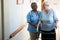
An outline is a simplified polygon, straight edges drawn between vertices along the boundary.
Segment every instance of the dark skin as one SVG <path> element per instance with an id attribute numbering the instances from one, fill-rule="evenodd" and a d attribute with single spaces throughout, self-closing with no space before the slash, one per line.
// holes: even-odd
<path id="1" fill-rule="evenodd" d="M 37 11 L 37 6 L 36 4 L 33 8 L 32 6 L 32 10 L 36 13 Z M 38 24 L 35 24 L 31 22 L 27 22 L 37 28 Z"/>

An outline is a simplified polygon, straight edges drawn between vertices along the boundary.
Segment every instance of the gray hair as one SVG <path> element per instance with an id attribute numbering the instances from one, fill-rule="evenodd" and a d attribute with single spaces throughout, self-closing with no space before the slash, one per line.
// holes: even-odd
<path id="1" fill-rule="evenodd" d="M 44 5 L 49 6 L 49 3 L 47 2 L 44 3 L 46 4 Z"/>
<path id="2" fill-rule="evenodd" d="M 36 2 L 32 2 L 31 4 L 31 8 L 32 8 L 38 4 Z"/>
<path id="3" fill-rule="evenodd" d="M 42 5 L 49 6 L 49 3 L 47 2 L 43 2 Z"/>

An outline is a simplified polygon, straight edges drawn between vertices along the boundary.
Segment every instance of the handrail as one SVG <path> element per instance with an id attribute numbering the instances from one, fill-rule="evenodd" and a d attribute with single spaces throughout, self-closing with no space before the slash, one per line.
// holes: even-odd
<path id="1" fill-rule="evenodd" d="M 25 27 L 28 23 L 25 23 L 23 24 L 16 30 L 12 33 L 10 34 L 9 39 L 11 39 L 13 37 Z"/>

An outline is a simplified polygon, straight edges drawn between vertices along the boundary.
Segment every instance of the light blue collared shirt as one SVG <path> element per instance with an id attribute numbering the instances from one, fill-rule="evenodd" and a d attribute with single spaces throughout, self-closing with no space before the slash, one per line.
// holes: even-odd
<path id="1" fill-rule="evenodd" d="M 40 17 L 40 13 L 42 12 L 38 11 L 35 13 L 34 11 L 30 11 L 27 15 L 27 22 L 31 22 L 35 24 L 37 24 Z M 28 24 L 28 31 L 33 32 L 37 32 L 37 28 L 36 28 L 30 24 Z"/>
<path id="2" fill-rule="evenodd" d="M 40 19 L 42 20 L 42 24 L 41 27 L 42 25 L 41 30 L 46 31 L 52 31 L 50 30 L 55 29 L 54 23 L 57 21 L 58 21 L 58 20 L 53 10 L 49 10 L 48 14 L 47 15 L 45 10 L 44 9 L 41 13 L 41 18 Z"/>

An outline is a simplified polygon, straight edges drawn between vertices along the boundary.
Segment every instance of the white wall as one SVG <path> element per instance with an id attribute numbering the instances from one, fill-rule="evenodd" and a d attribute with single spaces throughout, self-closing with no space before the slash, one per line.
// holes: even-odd
<path id="1" fill-rule="evenodd" d="M 5 40 L 7 40 L 10 34 L 16 30 L 16 29 L 20 27 L 19 25 L 20 25 L 26 22 L 26 17 L 27 13 L 31 10 L 30 5 L 30 1 L 28 0 L 24 0 L 24 4 L 17 5 L 16 2 L 16 0 L 4 0 L 4 28 Z M 28 33 L 27 28 L 25 28 L 20 32 L 16 35 L 16 36 L 11 39 L 12 40 L 27 40 L 28 38 Z M 38 6 L 39 9 L 37 10 L 41 10 L 41 9 L 40 5 L 41 7 L 41 1 L 39 0 L 38 2 L 39 8 Z"/>
<path id="2" fill-rule="evenodd" d="M 1 0 L 0 1 L 0 40 L 2 40 L 2 29 L 1 18 Z"/>

